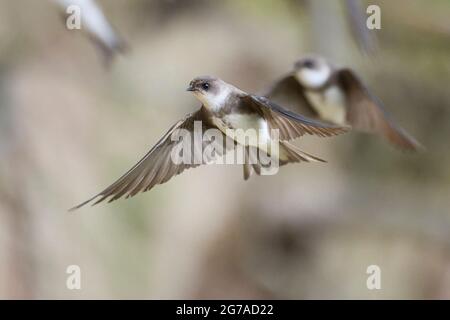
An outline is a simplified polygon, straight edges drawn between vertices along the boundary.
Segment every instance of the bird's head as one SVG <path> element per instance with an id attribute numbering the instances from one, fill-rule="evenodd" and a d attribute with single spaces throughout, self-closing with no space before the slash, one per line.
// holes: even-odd
<path id="1" fill-rule="evenodd" d="M 312 56 L 303 58 L 297 61 L 294 66 L 294 74 L 297 79 L 304 87 L 309 88 L 318 88 L 324 85 L 329 79 L 332 74 L 332 67 L 323 57 Z"/>
<path id="2" fill-rule="evenodd" d="M 198 99 L 207 107 L 211 109 L 219 109 L 223 106 L 232 90 L 233 87 L 221 80 L 221 79 L 209 76 L 202 76 L 193 79 L 188 86 L 187 91 L 191 91 L 197 99 Z"/>

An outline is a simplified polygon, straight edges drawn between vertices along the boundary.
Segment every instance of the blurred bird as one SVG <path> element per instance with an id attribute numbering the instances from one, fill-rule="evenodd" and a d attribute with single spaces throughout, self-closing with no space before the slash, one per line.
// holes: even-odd
<path id="1" fill-rule="evenodd" d="M 384 110 L 380 101 L 373 95 L 369 91 L 353 70 L 347 68 L 339 69 L 334 67 L 324 59 L 320 57 L 308 57 L 298 60 L 295 64 L 293 70 L 274 83 L 263 95 L 295 112 L 317 119 L 338 125 L 349 125 L 355 130 L 369 133 L 380 134 L 392 144 L 404 150 L 417 150 L 422 147 L 418 142 L 401 128 L 397 126 Z"/>
<path id="2" fill-rule="evenodd" d="M 65 14 L 68 7 L 72 5 L 76 6 L 80 9 L 81 17 L 81 30 L 84 30 L 88 36 L 99 49 L 104 59 L 105 65 L 109 66 L 115 54 L 124 52 L 127 48 L 127 47 L 124 41 L 115 31 L 105 16 L 101 9 L 94 0 L 53 0 L 61 6 Z"/>
<path id="3" fill-rule="evenodd" d="M 254 161 L 248 161 L 253 151 L 269 144 L 272 140 L 271 129 L 277 129 L 279 134 L 279 146 L 278 157 L 280 165 L 295 162 L 324 161 L 298 149 L 287 141 L 308 134 L 322 137 L 335 135 L 347 131 L 346 127 L 327 124 L 312 120 L 288 111 L 264 97 L 249 94 L 217 78 L 206 76 L 193 79 L 187 90 L 193 93 L 196 98 L 202 102 L 201 108 L 175 123 L 169 130 L 143 158 L 125 174 L 110 186 L 90 199 L 71 209 L 76 209 L 98 198 L 94 205 L 110 197 L 109 202 L 116 200 L 126 195 L 127 198 L 140 192 L 150 190 L 153 186 L 166 182 L 172 177 L 181 173 L 186 169 L 209 163 L 215 158 L 204 159 L 204 155 L 194 152 L 193 157 L 190 161 L 176 164 L 171 157 L 173 150 L 178 150 L 182 141 L 174 141 L 171 136 L 179 129 L 187 130 L 194 140 L 190 145 L 195 148 L 200 145 L 205 149 L 209 142 L 201 133 L 196 132 L 195 122 L 200 121 L 202 132 L 209 129 L 217 129 L 224 139 L 230 138 L 228 129 L 253 129 L 259 133 L 257 145 L 247 141 L 238 140 L 233 136 L 233 145 L 240 144 L 244 146 L 246 155 L 246 160 L 244 164 L 244 179 L 248 180 L 253 170 L 259 175 L 262 167 L 258 158 Z M 227 150 L 220 147 L 212 157 L 222 156 Z M 203 158 L 196 162 L 198 156 Z"/>

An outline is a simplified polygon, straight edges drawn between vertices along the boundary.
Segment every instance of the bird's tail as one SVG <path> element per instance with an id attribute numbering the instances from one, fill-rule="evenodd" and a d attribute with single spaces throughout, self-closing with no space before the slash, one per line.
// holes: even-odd
<path id="1" fill-rule="evenodd" d="M 289 143 L 285 141 L 280 141 L 280 146 L 279 150 L 280 150 L 279 162 L 280 166 L 288 163 L 295 162 L 327 162 L 322 159 L 302 151 L 294 145 Z"/>
<path id="2" fill-rule="evenodd" d="M 279 166 L 285 165 L 289 163 L 302 162 L 327 162 L 322 159 L 302 151 L 294 145 L 289 143 L 285 141 L 280 141 L 279 148 Z M 254 171 L 257 175 L 261 175 L 261 171 L 264 166 L 260 161 L 257 155 L 257 149 L 254 147 L 246 147 L 245 152 L 246 161 L 243 165 L 244 180 L 248 180 Z"/>
<path id="3" fill-rule="evenodd" d="M 257 148 L 247 146 L 245 149 L 245 161 L 243 165 L 243 168 L 244 180 L 248 180 L 254 171 L 257 175 L 261 175 L 261 164 L 257 156 Z"/>

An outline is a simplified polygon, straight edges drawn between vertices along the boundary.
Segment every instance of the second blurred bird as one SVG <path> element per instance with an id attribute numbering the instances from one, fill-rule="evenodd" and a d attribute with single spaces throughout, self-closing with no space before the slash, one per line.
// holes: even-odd
<path id="1" fill-rule="evenodd" d="M 381 103 L 366 87 L 353 70 L 346 68 L 339 69 L 334 67 L 322 57 L 313 56 L 300 59 L 295 64 L 293 70 L 281 78 L 265 91 L 263 95 L 293 111 L 307 116 L 338 125 L 351 125 L 354 130 L 381 135 L 392 144 L 404 150 L 417 150 L 422 147 L 416 140 L 394 122 L 384 110 Z"/>

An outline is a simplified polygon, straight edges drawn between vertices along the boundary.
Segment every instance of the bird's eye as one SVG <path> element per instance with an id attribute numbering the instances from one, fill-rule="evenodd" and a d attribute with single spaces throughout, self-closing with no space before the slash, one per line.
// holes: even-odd
<path id="1" fill-rule="evenodd" d="M 209 83 L 203 83 L 201 86 L 203 90 L 207 91 L 208 90 L 210 86 Z"/>
<path id="2" fill-rule="evenodd" d="M 313 61 L 311 60 L 306 60 L 305 62 L 304 60 L 303 66 L 309 69 L 313 69 L 315 65 Z"/>

